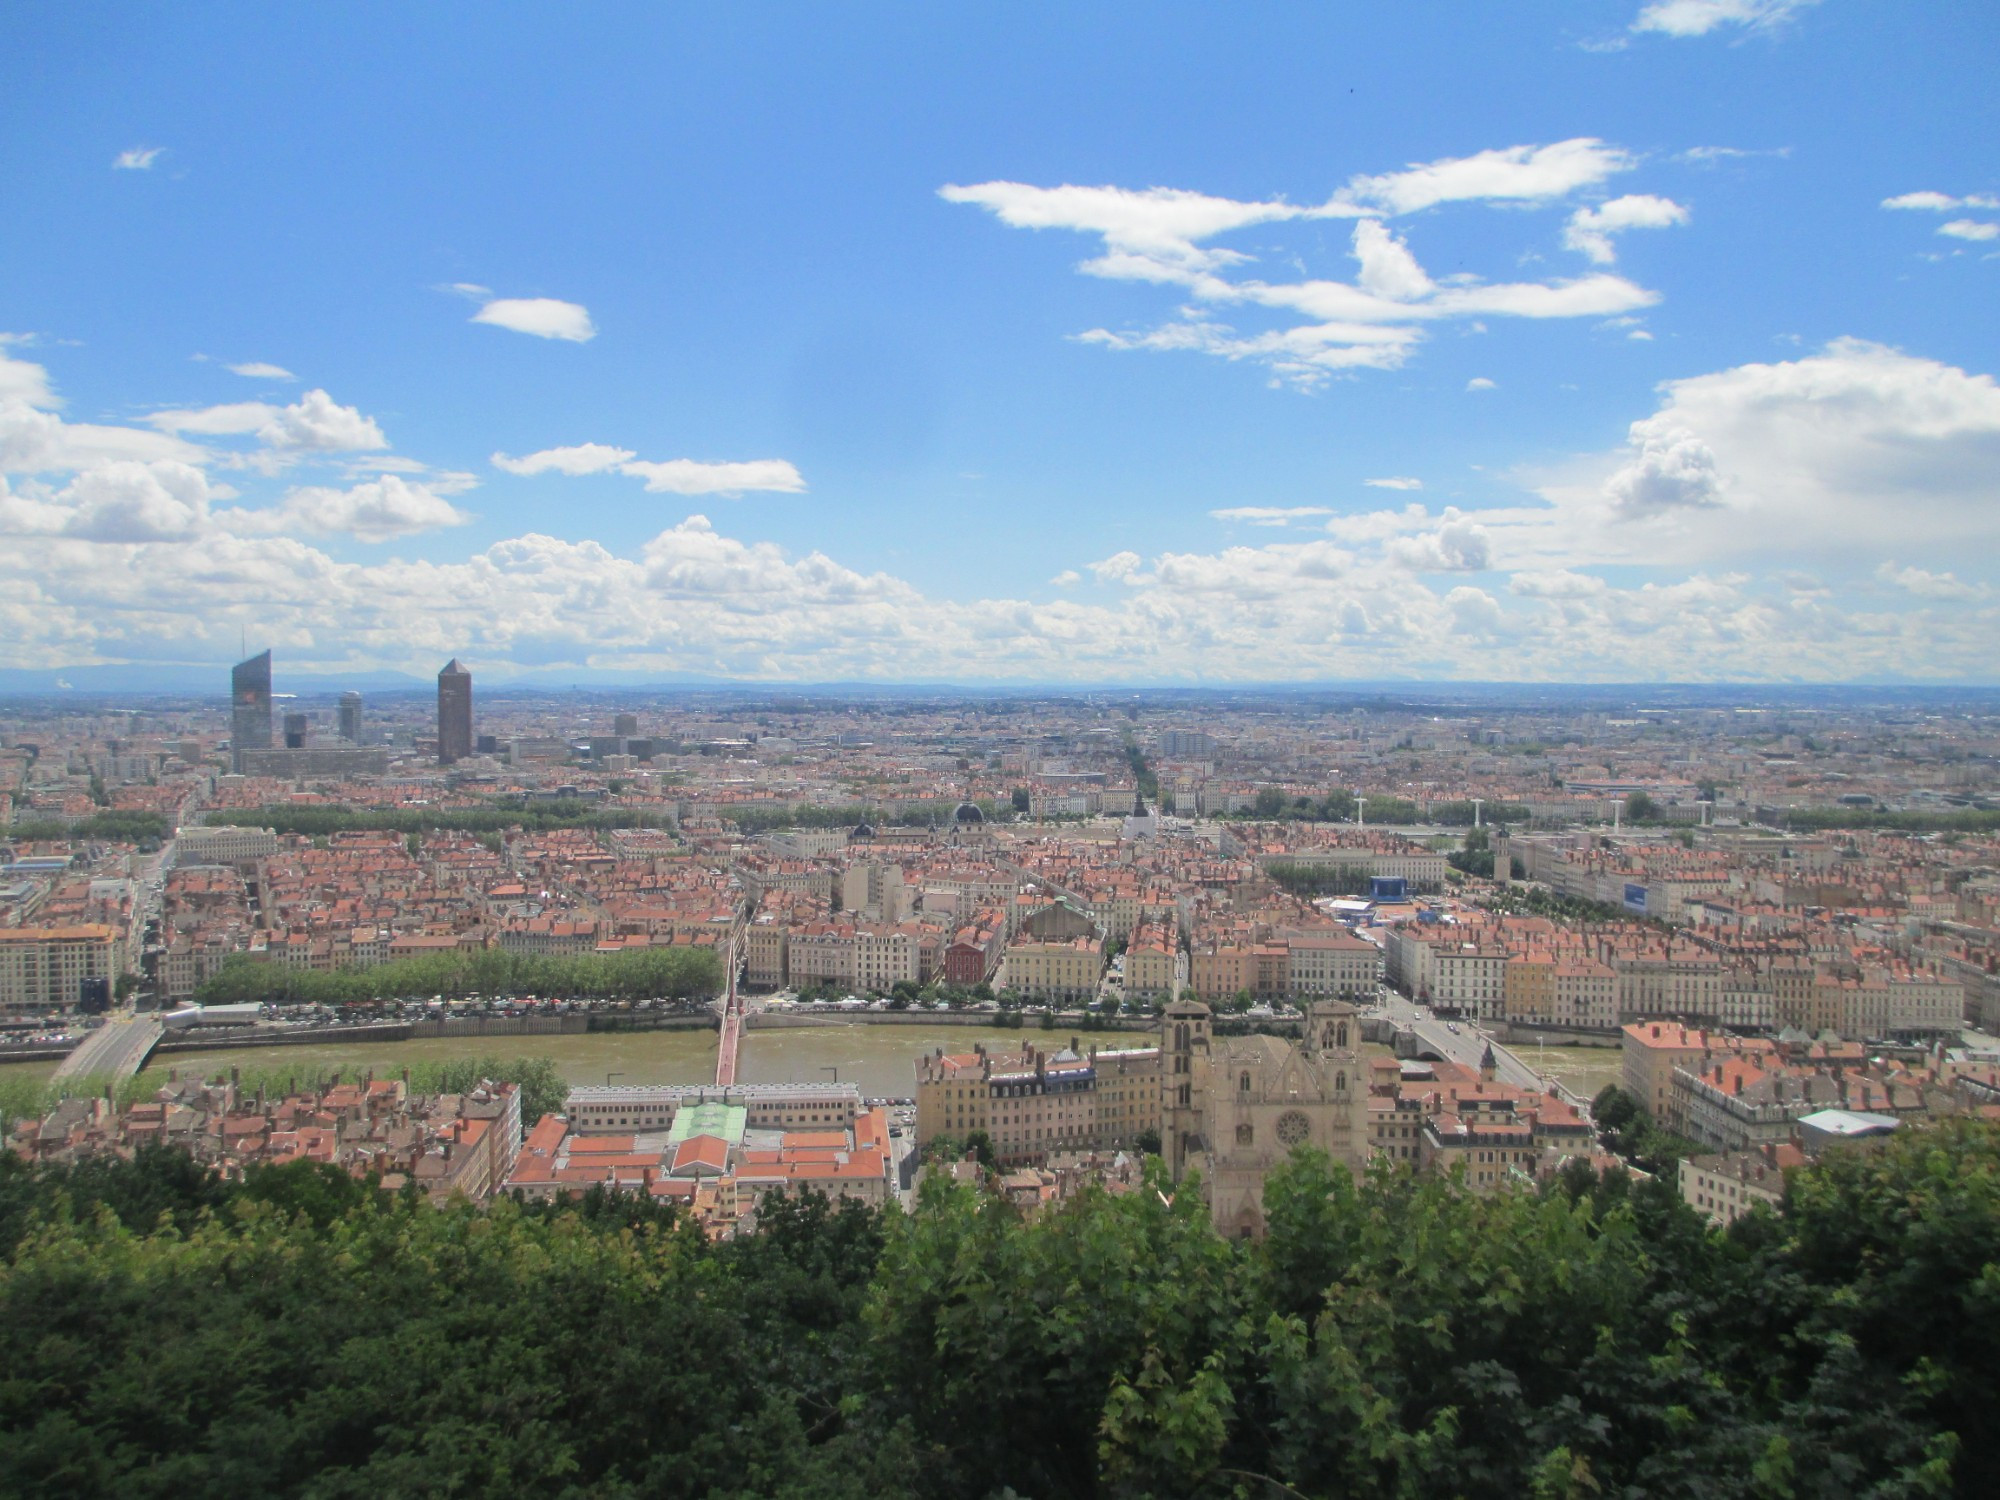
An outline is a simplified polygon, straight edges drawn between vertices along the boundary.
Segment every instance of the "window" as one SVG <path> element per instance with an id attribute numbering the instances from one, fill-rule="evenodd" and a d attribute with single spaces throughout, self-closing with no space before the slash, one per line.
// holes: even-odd
<path id="1" fill-rule="evenodd" d="M 1251 1088 L 1251 1076 L 1248 1071 L 1244 1071 L 1239 1078 L 1239 1092 L 1246 1093 L 1250 1092 Z"/>
<path id="2" fill-rule="evenodd" d="M 1238 1147 L 1251 1147 L 1254 1142 L 1254 1129 L 1252 1125 L 1246 1123 L 1236 1126 L 1236 1143 Z"/>

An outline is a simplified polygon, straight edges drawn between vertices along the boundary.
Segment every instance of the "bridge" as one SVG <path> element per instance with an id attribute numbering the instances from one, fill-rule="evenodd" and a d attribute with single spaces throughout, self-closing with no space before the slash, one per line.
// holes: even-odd
<path id="1" fill-rule="evenodd" d="M 135 1076 L 165 1032 L 157 1018 L 139 1016 L 131 1011 L 115 1011 L 64 1059 L 52 1075 L 55 1080 L 102 1076 L 123 1079 Z"/>
<path id="2" fill-rule="evenodd" d="M 726 978 L 715 1081 L 718 1087 L 732 1087 L 736 1081 L 740 1045 L 744 1024 L 744 1004 L 738 983 L 743 957 L 741 946 L 745 928 L 741 914 L 733 927 L 724 958 Z"/>

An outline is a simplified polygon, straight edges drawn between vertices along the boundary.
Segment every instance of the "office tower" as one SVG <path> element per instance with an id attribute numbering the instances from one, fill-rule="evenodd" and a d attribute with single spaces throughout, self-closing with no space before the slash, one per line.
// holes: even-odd
<path id="1" fill-rule="evenodd" d="M 437 752 L 439 764 L 447 765 L 471 755 L 473 750 L 472 683 L 471 675 L 455 657 L 438 674 L 438 733 Z"/>
<path id="2" fill-rule="evenodd" d="M 638 716 L 632 713 L 620 713 L 615 716 L 614 725 L 614 734 L 619 737 L 628 739 L 638 734 Z"/>
<path id="3" fill-rule="evenodd" d="M 268 650 L 237 664 L 231 671 L 232 705 L 232 768 L 241 771 L 243 751 L 272 748 L 272 719 L 271 654 Z"/>
<path id="4" fill-rule="evenodd" d="M 283 732 L 285 749 L 301 749 L 305 747 L 307 735 L 308 719 L 304 713 L 293 712 L 283 715 Z"/>
<path id="5" fill-rule="evenodd" d="M 341 695 L 338 708 L 338 731 L 341 738 L 352 744 L 359 744 L 361 737 L 362 709 L 362 698 L 359 692 L 350 690 Z"/>

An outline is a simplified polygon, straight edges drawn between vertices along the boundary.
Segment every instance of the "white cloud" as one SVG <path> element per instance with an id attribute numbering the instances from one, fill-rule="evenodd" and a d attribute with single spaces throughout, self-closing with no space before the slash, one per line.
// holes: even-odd
<path id="1" fill-rule="evenodd" d="M 1411 213 L 1453 201 L 1526 206 L 1555 201 L 1636 165 L 1630 153 L 1587 136 L 1548 145 L 1524 145 L 1415 165 L 1401 172 L 1357 176 L 1324 203 L 1305 207 L 1278 200 L 1246 202 L 1168 188 L 1038 187 L 1009 181 L 940 189 L 946 200 L 985 207 L 1005 224 L 1035 229 L 1060 228 L 1100 236 L 1104 252 L 1078 267 L 1088 275 L 1177 286 L 1189 296 L 1174 320 L 1157 327 L 1120 330 L 1098 327 L 1075 335 L 1082 342 L 1118 350 L 1187 351 L 1266 365 L 1285 384 L 1319 386 L 1339 372 L 1399 367 L 1422 338 L 1423 325 L 1450 319 L 1603 317 L 1653 305 L 1659 295 L 1608 273 L 1546 283 L 1487 283 L 1471 272 L 1436 280 L 1427 273 L 1408 240 L 1389 231 L 1378 216 Z M 1242 276 L 1251 255 L 1207 242 L 1248 226 L 1333 217 L 1356 218 L 1350 249 L 1357 268 L 1353 282 L 1313 278 L 1289 282 Z M 1665 199 L 1636 195 L 1604 206 L 1589 243 L 1609 246 L 1608 234 L 1685 214 Z M 1213 312 L 1228 305 L 1275 312 L 1288 326 L 1238 328 Z"/>
<path id="2" fill-rule="evenodd" d="M 1331 515 L 1332 511 L 1325 507 L 1281 507 L 1240 506 L 1209 511 L 1211 518 L 1226 522 L 1279 527 L 1286 526 L 1293 520 Z"/>
<path id="3" fill-rule="evenodd" d="M 15 359 L 3 352 L 7 343 L 27 341 L 10 336 L 0 342 L 0 405 L 19 405 L 47 410 L 60 408 L 62 403 L 53 390 L 44 367 L 35 362 Z"/>
<path id="4" fill-rule="evenodd" d="M 321 486 L 299 487 L 287 493 L 278 507 L 265 510 L 237 509 L 217 512 L 215 520 L 227 529 L 244 533 L 303 532 L 348 536 L 370 543 L 466 523 L 472 518 L 428 487 L 388 474 L 345 490 Z"/>
<path id="5" fill-rule="evenodd" d="M 1144 561 L 1138 553 L 1128 550 L 1122 550 L 1102 560 L 1087 564 L 1088 569 L 1102 582 L 1120 581 L 1135 582 Z"/>
<path id="6" fill-rule="evenodd" d="M 134 147 L 121 152 L 113 159 L 113 168 L 119 170 L 150 170 L 158 158 L 163 154 L 164 148 L 152 147 Z"/>
<path id="7" fill-rule="evenodd" d="M 290 381 L 298 379 L 293 373 L 275 364 L 254 361 L 238 364 L 231 364 L 227 366 L 230 371 L 241 376 L 260 379 Z"/>
<path id="8" fill-rule="evenodd" d="M 615 468 L 636 458 L 634 451 L 596 443 L 583 444 L 542 450 L 516 458 L 497 452 L 490 459 L 495 467 L 517 475 L 534 475 L 552 471 L 568 475 L 585 475 Z"/>
<path id="9" fill-rule="evenodd" d="M 1398 239 L 1377 220 L 1365 220 L 1356 224 L 1353 234 L 1353 253 L 1360 266 L 1357 284 L 1368 294 L 1397 301 L 1408 301 L 1425 297 L 1436 288 L 1403 241 Z"/>
<path id="10" fill-rule="evenodd" d="M 1633 425 L 1632 435 L 1639 452 L 1605 482 L 1604 492 L 1614 512 L 1625 517 L 1641 517 L 1689 507 L 1711 507 L 1720 503 L 1720 481 L 1715 456 L 1704 441 L 1683 429 L 1662 426 L 1658 419 Z"/>
<path id="11" fill-rule="evenodd" d="M 2000 388 L 1992 378 L 1860 340 L 1842 339 L 1816 354 L 1786 362 L 1749 364 L 1665 384 L 1658 411 L 1633 423 L 1624 450 L 1537 485 L 1551 509 L 1486 521 L 1503 565 L 1601 563 L 1713 566 L 1719 558 L 1784 556 L 1792 567 L 1814 558 L 1880 557 L 1889 550 L 1991 548 L 1994 494 L 2000 491 Z"/>
<path id="12" fill-rule="evenodd" d="M 1364 484 L 1370 487 L 1401 491 L 1416 491 L 1424 488 L 1421 479 L 1410 477 L 1394 476 L 1390 477 L 1371 478 L 1364 480 Z"/>
<path id="13" fill-rule="evenodd" d="M 1611 235 L 1635 228 L 1658 228 L 1685 224 L 1689 217 L 1686 209 L 1672 200 L 1652 195 L 1626 195 L 1609 201 L 1597 207 L 1580 208 L 1572 214 L 1565 228 L 1565 245 L 1584 253 L 1592 262 L 1611 265 L 1616 257 Z"/>
<path id="14" fill-rule="evenodd" d="M 261 402 L 239 402 L 192 410 L 167 410 L 154 413 L 146 419 L 163 432 L 218 436 L 253 434 L 271 449 L 286 453 L 324 453 L 378 450 L 389 446 L 378 424 L 352 407 L 341 406 L 324 390 L 316 389 L 306 392 L 297 403 L 281 407 Z"/>
<path id="15" fill-rule="evenodd" d="M 1959 209 L 2000 209 L 2000 197 L 1978 194 L 1958 197 L 1930 190 L 1905 193 L 1883 200 L 1881 205 L 1884 209 L 1947 212 Z"/>
<path id="16" fill-rule="evenodd" d="M 1469 392 L 1492 390 L 1497 388 L 1497 383 L 1489 378 L 1481 376 L 1469 379 L 1465 388 Z"/>
<path id="17" fill-rule="evenodd" d="M 1984 242 L 2000 238 L 2000 224 L 1963 219 L 1946 222 L 1937 229 L 1938 234 L 1974 242 Z"/>
<path id="18" fill-rule="evenodd" d="M 1876 571 L 1876 576 L 1886 583 L 1921 597 L 1944 600 L 1967 600 L 1985 597 L 1989 590 L 1962 581 L 1949 571 L 1935 572 L 1912 566 L 1900 568 L 1894 561 L 1884 561 Z"/>
<path id="19" fill-rule="evenodd" d="M 1634 32 L 1655 32 L 1676 37 L 1698 37 L 1726 24 L 1764 30 L 1773 29 L 1817 0 L 1650 0 L 1631 25 Z"/>
<path id="20" fill-rule="evenodd" d="M 774 459 L 739 462 L 703 462 L 681 459 L 662 462 L 633 461 L 620 464 L 621 473 L 643 478 L 648 492 L 688 495 L 728 495 L 748 491 L 799 493 L 807 488 L 798 470 L 788 461 Z"/>
<path id="21" fill-rule="evenodd" d="M 79 474 L 69 485 L 44 499 L 0 493 L 0 533 L 21 536 L 63 536 L 99 542 L 126 543 L 193 539 L 207 527 L 212 491 L 204 474 L 193 466 L 171 460 L 141 461 L 119 458 Z"/>
<path id="22" fill-rule="evenodd" d="M 1497 601 L 1483 590 L 1468 586 L 1454 587 L 1445 597 L 1444 606 L 1451 615 L 1454 629 L 1460 633 L 1478 636 L 1489 636 L 1498 633 L 1503 626 L 1504 615 Z"/>
<path id="23" fill-rule="evenodd" d="M 632 450 L 592 443 L 543 450 L 515 458 L 503 453 L 493 453 L 491 462 L 503 471 L 525 476 L 553 472 L 573 476 L 612 471 L 645 480 L 648 492 L 690 495 L 733 495 L 748 491 L 798 493 L 806 490 L 804 479 L 790 462 L 776 459 L 735 462 L 704 462 L 682 459 L 661 462 L 638 460 Z"/>
<path id="24" fill-rule="evenodd" d="M 579 304 L 550 298 L 494 299 L 484 304 L 471 320 L 546 339 L 586 342 L 595 337 L 597 331 L 586 308 Z M 456 289 L 479 293 L 485 291 L 462 284 Z"/>
<path id="25" fill-rule="evenodd" d="M 1201 249 L 1199 243 L 1226 232 L 1256 224 L 1306 217 L 1351 216 L 1359 210 L 1346 207 L 1305 208 L 1278 201 L 1246 202 L 1170 188 L 1132 189 L 1068 185 L 1044 188 L 1004 180 L 971 185 L 948 185 L 938 190 L 945 201 L 984 207 L 1011 227 L 1038 229 L 1056 228 L 1102 235 L 1105 253 L 1080 268 L 1092 274 L 1125 279 L 1180 281 L 1248 259 L 1237 251 Z"/>
<path id="26" fill-rule="evenodd" d="M 1587 136 L 1543 146 L 1523 145 L 1414 165 L 1400 172 L 1353 178 L 1344 194 L 1349 199 L 1402 215 L 1445 202 L 1474 200 L 1528 202 L 1548 201 L 1600 182 L 1635 165 L 1629 153 Z"/>
<path id="27" fill-rule="evenodd" d="M 1385 548 L 1386 557 L 1397 564 L 1416 572 L 1477 572 L 1487 570 L 1491 564 L 1491 538 L 1486 529 L 1454 508 L 1446 508 L 1436 529 L 1422 535 L 1391 537 Z"/>
<path id="28" fill-rule="evenodd" d="M 1051 584 L 1058 587 L 1069 587 L 1081 582 L 1081 576 L 1075 569 L 1065 569 L 1053 576 L 1050 580 Z"/>

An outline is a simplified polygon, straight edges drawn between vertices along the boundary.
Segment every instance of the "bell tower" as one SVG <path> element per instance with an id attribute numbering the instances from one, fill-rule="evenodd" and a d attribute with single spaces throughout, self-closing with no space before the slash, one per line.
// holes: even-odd
<path id="1" fill-rule="evenodd" d="M 1161 1069 L 1162 1102 L 1160 1128 L 1162 1153 L 1174 1179 L 1181 1179 L 1191 1161 L 1207 1151 L 1205 1108 L 1209 1090 L 1211 1013 L 1208 1006 L 1196 1000 L 1179 1000 L 1165 1008 L 1162 1024 Z"/>

